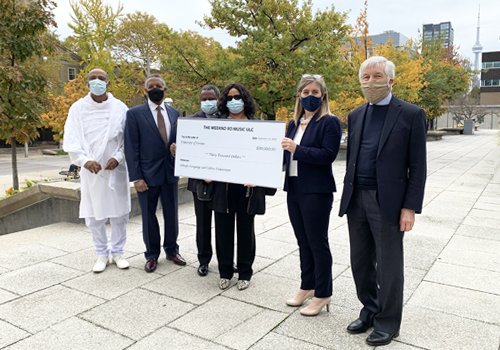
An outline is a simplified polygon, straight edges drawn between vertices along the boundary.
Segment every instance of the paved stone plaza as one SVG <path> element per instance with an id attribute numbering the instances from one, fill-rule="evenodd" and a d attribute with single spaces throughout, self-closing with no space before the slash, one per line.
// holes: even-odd
<path id="1" fill-rule="evenodd" d="M 156 273 L 145 274 L 140 217 L 133 217 L 128 224 L 128 239 L 125 249 L 132 267 L 121 271 L 111 264 L 101 275 L 90 272 L 95 261 L 90 231 L 83 225 L 61 223 L 21 232 L 0 236 L 0 349 L 19 349 L 247 349 L 258 350 L 291 349 L 369 349 L 364 340 L 368 334 L 351 335 L 344 331 L 349 322 L 357 318 L 360 307 L 356 297 L 349 264 L 349 246 L 346 219 L 337 217 L 340 193 L 336 193 L 330 224 L 330 244 L 334 259 L 334 285 L 331 312 L 322 311 L 319 316 L 308 318 L 299 314 L 298 308 L 285 306 L 285 300 L 295 295 L 300 279 L 298 249 L 288 218 L 285 193 L 279 190 L 275 197 L 268 197 L 266 215 L 256 217 L 257 253 L 250 289 L 238 291 L 235 278 L 227 291 L 219 290 L 216 256 L 211 262 L 209 276 L 202 278 L 197 275 L 194 210 L 191 203 L 179 206 L 180 227 L 179 246 L 188 266 L 180 267 L 166 261 L 163 254 Z M 497 131 L 480 130 L 474 135 L 445 136 L 442 141 L 428 142 L 428 173 L 424 211 L 417 219 L 414 230 L 405 235 L 405 303 L 401 335 L 385 349 L 461 349 L 500 350 L 500 149 Z M 345 162 L 334 162 L 334 171 L 338 187 L 342 187 Z"/>

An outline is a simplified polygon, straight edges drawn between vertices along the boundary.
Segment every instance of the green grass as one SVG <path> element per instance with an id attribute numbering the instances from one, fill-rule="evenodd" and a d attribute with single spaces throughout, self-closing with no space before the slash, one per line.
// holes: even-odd
<path id="1" fill-rule="evenodd" d="M 68 153 L 63 150 L 56 150 L 57 155 L 67 155 Z"/>

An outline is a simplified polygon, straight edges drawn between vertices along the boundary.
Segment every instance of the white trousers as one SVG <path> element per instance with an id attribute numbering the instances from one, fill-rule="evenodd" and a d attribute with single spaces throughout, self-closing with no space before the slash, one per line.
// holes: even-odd
<path id="1" fill-rule="evenodd" d="M 110 253 L 114 256 L 123 255 L 126 241 L 126 226 L 130 216 L 127 214 L 123 216 L 109 219 L 111 226 L 111 239 L 109 247 L 105 225 L 108 219 L 97 220 L 93 217 L 85 218 L 86 226 L 91 230 L 96 254 L 99 257 L 107 257 Z"/>

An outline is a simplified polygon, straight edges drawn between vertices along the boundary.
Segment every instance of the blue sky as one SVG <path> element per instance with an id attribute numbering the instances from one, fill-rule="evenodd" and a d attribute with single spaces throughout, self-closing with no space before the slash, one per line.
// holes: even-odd
<path id="1" fill-rule="evenodd" d="M 449 0 L 398 0 L 368 0 L 368 19 L 370 27 L 370 34 L 378 34 L 386 30 L 393 30 L 399 32 L 408 37 L 416 39 L 423 24 L 451 21 L 455 32 L 455 45 L 460 46 L 459 51 L 462 56 L 473 59 L 471 48 L 475 44 L 478 8 L 481 4 L 481 28 L 480 41 L 483 46 L 483 52 L 492 51 L 500 51 L 500 0 L 463 1 Z M 154 16 L 160 21 L 177 30 L 194 30 L 203 35 L 212 37 L 226 47 L 234 44 L 235 40 L 220 29 L 212 30 L 205 29 L 199 26 L 195 21 L 202 21 L 204 15 L 209 15 L 211 8 L 208 0 L 120 0 L 108 0 L 107 3 L 115 7 L 120 2 L 124 7 L 124 13 L 132 13 L 136 11 L 146 12 Z M 329 0 L 313 0 L 314 8 L 323 10 L 333 5 L 337 11 L 349 12 L 349 23 L 354 24 L 357 17 L 364 4 L 364 0 L 333 1 Z M 63 38 L 72 34 L 67 24 L 70 20 L 71 9 L 69 5 L 69 0 L 54 0 L 58 5 L 55 11 L 55 19 L 58 24 L 57 32 Z"/>

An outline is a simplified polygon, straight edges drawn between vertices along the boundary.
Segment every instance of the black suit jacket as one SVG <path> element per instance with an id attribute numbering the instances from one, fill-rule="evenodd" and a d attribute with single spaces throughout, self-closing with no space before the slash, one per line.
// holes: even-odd
<path id="1" fill-rule="evenodd" d="M 376 162 L 377 186 L 379 203 L 382 217 L 385 221 L 394 224 L 399 224 L 401 208 L 412 209 L 417 213 L 421 213 L 426 179 L 426 119 L 424 111 L 418 107 L 392 96 L 383 128 L 378 148 Z M 348 117 L 348 125 L 347 168 L 344 182 L 344 186 L 339 215 L 343 216 L 347 211 L 352 194 L 355 179 L 356 165 L 363 129 L 364 120 L 368 103 L 359 107 L 350 113 Z"/>
<path id="2" fill-rule="evenodd" d="M 176 142 L 176 138 L 177 120 L 179 116 L 179 110 L 165 104 L 171 126 L 171 130 L 168 142 L 168 147 L 166 147 L 154 119 L 147 101 L 145 104 L 131 108 L 127 111 L 125 131 L 125 154 L 129 173 L 130 181 L 132 182 L 143 179 L 148 186 L 159 186 L 163 184 L 166 178 L 168 183 L 171 184 L 178 182 L 178 177 L 174 176 L 174 158 L 169 149 L 171 144 Z"/>
<path id="3" fill-rule="evenodd" d="M 303 134 L 300 145 L 297 145 L 293 158 L 298 161 L 298 185 L 301 192 L 306 193 L 332 193 L 336 191 L 335 182 L 332 171 L 332 164 L 338 154 L 342 132 L 340 123 L 337 117 L 329 115 L 325 116 L 318 121 L 319 111 L 309 123 Z M 288 192 L 288 179 L 291 154 L 289 151 L 284 151 L 284 160 L 286 164 L 286 173 L 284 186 L 284 190 Z M 290 120 L 285 137 L 293 139 L 299 125 L 295 125 L 294 120 Z"/>
<path id="4" fill-rule="evenodd" d="M 197 188 L 199 181 L 203 181 L 202 180 L 189 178 L 188 181 L 187 189 L 192 192 L 197 192 Z M 195 113 L 195 114 L 184 117 L 187 118 L 198 118 L 205 119 L 207 118 L 206 114 L 202 111 L 199 111 Z M 214 118 L 220 118 L 221 116 L 219 112 L 217 111 L 214 115 L 213 119 Z"/>

